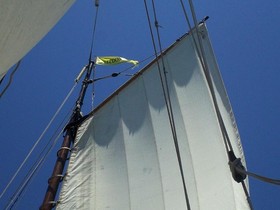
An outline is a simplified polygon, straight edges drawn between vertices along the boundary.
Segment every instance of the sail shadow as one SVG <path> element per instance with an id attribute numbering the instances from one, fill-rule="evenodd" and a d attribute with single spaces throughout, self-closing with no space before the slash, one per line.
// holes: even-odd
<path id="1" fill-rule="evenodd" d="M 195 51 L 194 47 L 190 41 L 186 42 L 182 42 L 177 45 L 177 47 L 176 51 L 171 51 L 165 60 L 166 65 L 166 69 L 168 78 L 172 81 L 173 80 L 176 85 L 180 87 L 186 87 L 189 83 L 191 80 L 194 73 L 194 71 L 196 71 L 199 66 L 199 61 L 195 52 Z"/>
<path id="2" fill-rule="evenodd" d="M 166 105 L 164 99 L 164 94 L 160 78 L 158 67 L 155 63 L 154 65 L 150 66 L 152 67 L 147 71 L 146 71 L 144 75 L 142 75 L 142 79 L 144 83 L 145 93 L 147 96 L 148 103 L 156 110 L 159 112 L 163 109 L 165 109 Z"/>
<path id="3" fill-rule="evenodd" d="M 124 89 L 122 93 L 119 94 L 119 105 L 122 119 L 130 135 L 132 134 L 132 135 L 139 130 L 142 126 L 145 120 L 147 112 L 147 97 L 145 91 L 145 87 L 142 79 L 139 77 L 125 89 Z"/>
<path id="4" fill-rule="evenodd" d="M 162 57 L 159 61 L 159 68 L 156 62 L 151 67 L 142 77 L 144 78 L 144 82 L 147 94 L 152 97 L 148 97 L 149 103 L 154 109 L 160 111 L 166 108 L 166 105 L 164 97 L 164 90 L 167 91 L 167 90 L 172 91 L 172 86 L 176 85 L 180 87 L 186 87 L 190 81 L 192 77 L 194 72 L 198 65 L 198 60 L 194 51 L 193 47 L 190 42 L 185 43 L 178 43 L 176 49 L 172 49 L 166 53 L 163 57 L 163 62 Z M 168 84 L 168 88 L 166 85 L 166 80 Z M 185 51 L 190 48 L 192 50 Z M 179 49 L 180 53 L 177 52 Z"/>
<path id="5" fill-rule="evenodd" d="M 117 97 L 114 97 L 103 107 L 95 113 L 93 120 L 93 131 L 94 129 L 93 139 L 97 145 L 104 147 L 108 147 L 108 146 L 113 139 L 120 128 L 120 114 L 119 110 Z"/>

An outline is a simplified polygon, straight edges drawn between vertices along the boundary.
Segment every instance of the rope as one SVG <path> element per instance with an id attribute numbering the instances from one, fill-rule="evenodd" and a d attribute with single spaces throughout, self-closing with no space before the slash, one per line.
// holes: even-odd
<path id="1" fill-rule="evenodd" d="M 207 83 L 208 83 L 214 106 L 220 127 L 222 132 L 223 138 L 227 153 L 230 151 L 234 151 L 232 146 L 221 114 L 218 105 L 214 88 L 213 82 L 210 74 L 208 65 L 206 59 L 204 48 L 202 46 L 202 41 L 200 36 L 199 35 L 198 23 L 195 12 L 194 7 L 191 0 L 189 0 L 190 7 L 195 27 L 194 26 L 197 35 L 198 43 L 197 42 L 195 38 L 193 33 L 191 33 L 194 42 L 195 48 L 198 54 L 198 57 L 202 66 L 204 74 L 206 78 Z M 183 9 L 188 26 L 191 28 L 190 22 L 186 12 L 186 10 L 182 0 L 179 1 L 181 1 L 181 5 Z M 207 16 L 204 20 L 205 20 L 209 19 L 208 18 Z"/>
<path id="2" fill-rule="evenodd" d="M 198 24 L 197 19 L 195 13 L 194 7 L 191 0 L 189 0 L 191 11 L 195 26 L 195 29 L 199 42 L 198 44 L 196 40 L 193 33 L 190 33 L 194 43 L 196 51 L 197 51 L 200 62 L 203 68 L 204 73 L 212 96 L 212 98 L 216 112 L 219 124 L 220 127 L 222 132 L 223 138 L 227 153 L 232 149 L 233 151 L 232 146 L 227 133 L 222 117 L 218 106 L 214 89 L 212 80 L 210 75 L 205 57 L 205 53 L 203 48 L 202 45 L 201 37 L 199 36 L 198 29 Z M 180 0 L 181 6 L 183 10 L 184 15 L 190 31 L 192 30 L 192 29 L 184 4 L 182 0 Z M 204 19 L 206 20 L 209 18 L 207 17 Z"/>
<path id="3" fill-rule="evenodd" d="M 41 168 L 47 157 L 57 143 L 59 138 L 64 130 L 62 128 L 68 118 L 69 118 L 72 108 L 65 116 L 64 118 L 59 125 L 47 144 L 38 156 L 37 160 L 32 166 L 23 180 L 13 195 L 10 199 L 9 203 L 7 204 L 5 209 L 9 209 L 8 208 L 12 209 L 21 196 L 23 195 L 26 190 L 26 189 L 33 177 Z M 50 147 L 47 149 L 48 145 Z"/>
<path id="4" fill-rule="evenodd" d="M 10 76 L 9 81 L 8 83 L 0 94 L 0 99 L 2 97 L 11 84 L 13 80 L 13 77 L 16 72 L 17 71 L 19 66 L 20 66 L 21 61 L 22 60 L 18 61 L 15 67 Z M 2 79 L 1 82 L 2 84 Z"/>
<path id="5" fill-rule="evenodd" d="M 89 62 L 93 61 L 92 60 L 92 55 L 94 46 L 95 34 L 96 32 L 97 20 L 99 8 L 99 0 L 95 0 L 95 6 L 96 10 L 93 26 L 92 36 L 90 49 L 89 58 Z M 94 88 L 94 83 L 92 86 L 92 91 L 91 104 L 93 110 L 94 104 L 94 99 L 95 95 Z M 93 78 L 95 75 L 94 70 L 93 72 Z"/>
<path id="6" fill-rule="evenodd" d="M 192 27 L 191 26 L 188 16 L 186 11 L 185 6 L 182 0 L 180 0 L 181 6 L 183 10 L 184 15 L 189 28 L 189 32 L 190 31 Z"/>
<path id="7" fill-rule="evenodd" d="M 12 177 L 8 184 L 7 184 L 5 188 L 2 192 L 0 196 L 0 200 L 10 186 L 22 168 L 24 164 L 25 164 L 32 153 L 38 144 L 40 142 L 54 120 L 59 113 L 66 102 L 74 90 L 75 86 L 76 88 L 76 83 L 75 83 L 65 98 L 62 103 L 57 110 L 54 115 L 51 119 L 42 133 L 33 146 L 27 155 L 24 160 L 19 167 L 15 173 Z"/>
<path id="8" fill-rule="evenodd" d="M 30 175 L 27 175 L 18 188 L 10 200 L 8 204 L 7 204 L 5 209 L 7 209 L 10 207 L 12 208 L 16 203 L 20 197 L 21 196 L 22 196 L 28 185 L 35 174 L 42 166 L 46 158 L 57 142 L 59 138 L 60 135 L 59 134 L 55 140 L 52 145 L 45 154 L 38 162 L 37 160 L 37 164 L 32 166 L 33 168 L 32 170 L 32 167 L 28 173 Z M 60 134 L 62 134 L 62 129 L 61 132 Z"/>
<path id="9" fill-rule="evenodd" d="M 169 120 L 170 125 L 173 137 L 175 148 L 179 165 L 181 177 L 183 184 L 184 192 L 187 208 L 190 210 L 190 204 L 187 191 L 186 186 L 182 164 L 180 152 L 178 142 L 175 125 L 174 114 L 173 116 L 172 106 L 170 98 L 169 89 L 168 83 L 166 75 L 164 59 L 162 55 L 162 59 L 163 73 L 160 67 L 159 62 L 159 58 L 157 54 L 156 46 L 151 24 L 150 18 L 147 6 L 146 0 L 144 0 L 146 13 L 149 25 L 150 31 L 151 36 L 154 49 L 155 52 L 157 65 L 160 77 L 161 84 L 163 91 L 165 101 L 167 109 Z M 155 25 L 157 33 L 158 45 L 159 45 L 161 56 L 163 51 L 162 50 L 161 41 L 160 37 L 158 19 L 157 21 L 155 6 L 154 1 L 152 0 L 153 12 L 154 13 Z"/>
<path id="10" fill-rule="evenodd" d="M 280 180 L 278 179 L 274 179 L 259 175 L 248 171 L 244 169 L 238 168 L 240 167 L 235 167 L 235 168 L 239 173 L 244 174 L 245 174 L 254 178 L 262 181 L 268 183 L 276 185 L 280 185 Z"/>
<path id="11" fill-rule="evenodd" d="M 248 203 L 251 210 L 255 209 L 253 207 L 253 206 L 249 193 L 247 188 L 244 182 L 244 181 L 241 182 L 242 186 L 242 187 L 245 193 L 247 200 Z"/>
<path id="12" fill-rule="evenodd" d="M 207 62 L 206 62 L 204 50 L 202 46 L 202 42 L 201 38 L 198 33 L 198 23 L 193 5 L 192 0 L 189 0 L 190 9 L 191 11 L 195 26 L 195 30 L 197 31 L 198 45 L 200 50 L 197 49 L 201 63 L 207 82 L 208 83 L 215 109 L 219 124 L 220 127 L 222 132 L 223 138 L 227 152 L 229 161 L 230 161 L 229 153 L 232 151 L 233 153 L 233 149 L 223 120 L 218 105 L 214 89 L 213 81 L 212 81 Z M 251 200 L 247 189 L 245 184 L 244 183 L 244 181 L 242 181 L 243 184 L 242 184 L 244 192 L 247 198 L 248 203 L 251 209 L 252 210 L 253 210 L 253 208 Z M 195 41 L 196 49 L 197 45 Z"/>
<path id="13" fill-rule="evenodd" d="M 198 22 L 195 13 L 194 7 L 192 1 L 190 0 L 189 2 L 195 26 L 195 29 L 199 42 L 198 44 L 196 40 L 193 33 L 190 33 L 192 37 L 201 64 L 203 68 L 204 73 L 212 96 L 212 98 L 216 112 L 219 124 L 220 127 L 222 132 L 223 138 L 227 153 L 233 150 L 231 143 L 222 118 L 217 102 L 216 95 L 214 89 L 212 80 L 208 69 L 209 69 L 205 58 L 205 54 L 204 50 L 202 46 L 202 42 L 198 32 Z M 191 30 L 191 25 L 185 8 L 184 4 L 182 0 L 180 0 L 181 4 L 181 6 L 183 10 L 187 24 L 188 24 L 189 30 Z M 208 19 L 209 18 L 208 16 L 204 18 L 204 21 Z"/>

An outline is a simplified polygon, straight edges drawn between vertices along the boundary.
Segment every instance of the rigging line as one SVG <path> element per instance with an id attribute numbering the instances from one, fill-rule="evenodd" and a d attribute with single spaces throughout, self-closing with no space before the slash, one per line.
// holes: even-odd
<path id="1" fill-rule="evenodd" d="M 92 36 L 90 51 L 89 56 L 89 61 L 90 63 L 92 59 L 92 55 L 94 46 L 95 35 L 97 23 L 97 20 L 99 8 L 99 0 L 95 0 L 95 5 L 96 11 L 94 21 Z M 92 86 L 92 95 L 91 100 L 92 110 L 94 106 L 94 98 L 95 94 L 94 89 L 94 83 Z M 93 71 L 93 75 L 94 77 L 94 73 Z"/>
<path id="2" fill-rule="evenodd" d="M 52 136 L 49 141 L 41 152 L 38 156 L 37 160 L 32 166 L 20 185 L 11 198 L 9 203 L 6 206 L 7 209 L 9 206 L 13 207 L 20 197 L 21 196 L 22 196 L 29 183 L 37 171 L 39 171 L 46 159 L 46 158 L 57 143 L 57 142 L 63 131 L 63 129 L 62 128 L 68 118 L 67 116 L 70 116 L 71 112 L 72 109 L 70 109 L 61 122 Z M 50 145 L 47 151 L 47 148 L 50 143 L 51 143 L 51 147 Z"/>
<path id="3" fill-rule="evenodd" d="M 157 53 L 155 41 L 154 36 L 152 29 L 151 22 L 147 6 L 146 0 L 144 0 L 146 12 L 147 17 L 149 25 L 150 33 L 152 40 L 152 42 L 156 58 L 156 61 L 159 74 L 164 97 L 167 108 L 167 110 L 169 118 L 170 118 L 170 114 L 169 105 L 167 101 L 166 91 L 165 88 L 163 80 L 163 78 L 159 62 L 159 57 Z M 173 137 L 174 136 L 173 133 L 174 131 L 172 123 L 170 121 L 170 124 Z"/>
<path id="4" fill-rule="evenodd" d="M 202 46 L 202 42 L 201 38 L 198 33 L 198 24 L 195 12 L 193 2 L 192 4 L 192 0 L 188 0 L 189 3 L 192 15 L 197 33 L 198 41 L 199 41 L 199 45 L 201 52 L 202 58 L 204 62 L 202 64 L 204 73 L 210 88 L 211 93 L 213 101 L 216 111 L 221 130 L 222 130 L 223 135 L 225 143 L 227 143 L 231 151 L 233 152 L 233 150 L 227 131 L 218 106 L 217 99 L 215 93 L 214 87 L 209 70 L 207 62 L 206 62 L 204 49 Z M 253 208 L 251 200 L 246 186 L 244 183 L 244 181 L 242 181 L 242 184 L 243 190 L 247 198 L 248 203 L 251 209 L 252 210 L 253 210 Z M 230 160 L 229 153 L 228 154 L 228 158 L 230 162 Z M 227 146 L 226 149 L 228 149 Z"/>
<path id="5" fill-rule="evenodd" d="M 179 147 L 177 139 L 174 118 L 173 116 L 171 103 L 169 94 L 168 85 L 165 73 L 165 66 L 163 61 L 162 65 L 163 63 L 164 72 L 163 72 L 165 79 L 167 90 L 165 88 L 162 74 L 158 59 L 159 59 L 156 48 L 155 41 L 151 25 L 151 23 L 147 6 L 146 0 L 144 0 L 146 12 L 150 30 L 150 32 L 155 52 L 157 65 L 160 77 L 161 84 L 163 91 L 165 101 L 169 118 L 170 125 L 173 137 L 175 147 L 178 161 L 180 170 L 181 177 L 183 184 L 184 193 L 187 207 L 190 210 L 190 204 L 187 191 L 186 186 L 182 164 Z M 154 3 L 154 1 L 152 1 L 155 20 L 155 24 L 156 26 L 159 43 L 161 52 L 162 53 L 160 38 L 159 34 L 158 27 L 159 26 L 157 21 Z M 162 58 L 163 60 L 163 55 L 161 54 Z"/>
<path id="6" fill-rule="evenodd" d="M 75 86 L 76 88 L 77 83 L 75 83 L 63 101 L 56 112 L 55 112 L 54 116 L 53 116 L 48 124 L 42 133 L 33 146 L 27 155 L 24 160 L 19 167 L 9 182 L 6 186 L 4 190 L 1 192 L 0 199 L 2 198 L 2 197 L 5 193 L 9 187 L 16 177 L 23 166 L 27 161 L 31 154 L 34 150 L 38 144 L 42 139 L 45 134 L 56 117 L 61 110 L 64 105 L 74 90 Z"/>
<path id="7" fill-rule="evenodd" d="M 166 107 L 167 105 L 168 114 L 173 137 L 175 139 L 177 139 L 176 135 L 176 131 L 174 127 L 174 121 L 172 115 L 173 117 L 171 106 L 169 94 L 168 84 L 166 78 L 164 61 L 163 56 L 162 57 L 162 62 L 163 72 L 162 74 L 161 68 L 158 61 L 158 56 L 156 57 L 158 69 L 160 75 L 162 87 L 164 92 Z M 161 54 L 162 56 L 162 52 L 160 37 L 158 27 L 159 27 L 157 19 L 156 14 L 155 8 L 154 1 L 152 0 L 153 10 L 155 20 L 155 24 L 157 35 L 158 40 L 160 49 L 160 56 Z M 156 49 L 156 48 L 154 48 L 155 53 L 157 56 Z M 162 80 L 164 79 L 165 81 Z M 164 85 L 165 83 L 165 87 Z M 152 35 L 153 37 L 153 34 Z M 155 47 L 155 44 L 154 45 Z"/>
<path id="8" fill-rule="evenodd" d="M 237 167 L 235 167 L 236 170 L 242 174 L 245 174 L 254 178 L 260 180 L 264 182 L 270 183 L 271 184 L 280 185 L 280 180 L 278 179 L 274 179 L 263 176 L 250 172 L 246 170 L 242 170 L 241 168 Z"/>
<path id="9" fill-rule="evenodd" d="M 17 71 L 19 66 L 20 66 L 21 60 L 19 60 L 16 65 L 14 69 L 10 75 L 9 82 L 8 83 L 0 94 L 0 99 L 2 97 L 11 84 L 13 80 L 13 77 L 16 72 Z M 2 84 L 2 79 L 1 82 Z"/>
<path id="10" fill-rule="evenodd" d="M 11 205 L 11 208 L 15 205 L 18 200 L 19 200 L 20 196 L 24 195 L 24 191 L 25 192 L 28 185 L 38 170 L 40 170 L 42 166 L 50 152 L 54 147 L 58 141 L 61 134 L 62 134 L 63 130 L 64 129 L 60 129 L 60 132 L 53 141 L 52 145 L 49 147 L 47 151 L 41 159 L 37 161 L 37 164 L 32 166 L 33 167 L 32 171 L 30 168 L 30 170 L 23 181 L 14 194 L 10 200 L 11 201 L 7 204 L 5 209 L 8 209 Z"/>
<path id="11" fill-rule="evenodd" d="M 11 207 L 14 206 L 20 197 L 21 196 L 23 195 L 24 189 L 25 191 L 32 178 L 38 170 L 39 169 L 40 169 L 42 165 L 45 160 L 46 156 L 50 153 L 49 152 L 52 148 L 51 146 L 50 148 L 46 154 L 38 161 L 36 167 L 34 163 L 33 167 L 32 165 L 33 169 L 29 171 L 25 178 L 12 197 L 9 202 L 6 206 L 6 210 L 7 209 L 11 206 Z M 59 139 L 59 136 L 58 136 L 55 142 Z M 60 135 L 62 132 L 61 130 L 61 132 Z"/>
<path id="12" fill-rule="evenodd" d="M 213 86 L 211 78 L 207 70 L 208 69 L 204 51 L 202 45 L 200 37 L 198 34 L 199 33 L 197 20 L 196 16 L 194 12 L 194 8 L 191 1 L 190 3 L 189 1 L 195 24 L 195 31 L 197 32 L 197 36 L 199 41 L 198 45 L 197 42 L 192 32 L 190 33 L 192 38 L 195 45 L 196 50 L 198 54 L 199 59 L 206 77 L 207 81 L 208 82 L 214 104 L 219 123 L 220 126 L 222 131 L 223 139 L 226 149 L 227 153 L 231 150 L 233 150 L 228 135 L 222 118 L 216 101 L 216 97 Z M 188 25 L 190 32 L 192 29 L 191 24 L 188 17 L 185 7 L 185 6 L 182 0 L 180 0 L 182 9 L 183 9 L 184 15 Z M 207 15 L 202 22 L 203 22 L 209 18 Z M 198 47 L 199 44 L 199 49 Z"/>
<path id="13" fill-rule="evenodd" d="M 198 45 L 197 42 L 195 38 L 193 33 L 192 32 L 190 33 L 194 43 L 196 51 L 197 51 L 199 59 L 203 69 L 204 73 L 206 77 L 207 82 L 209 85 L 210 90 L 214 104 L 216 112 L 220 127 L 222 131 L 223 139 L 226 149 L 227 153 L 228 152 L 231 150 L 233 150 L 232 147 L 231 143 L 230 143 L 228 135 L 219 110 L 216 100 L 215 92 L 211 90 L 214 90 L 212 82 L 211 77 L 207 71 L 206 69 L 209 68 L 205 65 L 207 65 L 206 58 L 205 60 L 205 55 L 202 53 L 200 52 L 204 52 L 201 41 L 200 41 Z M 181 4 L 185 17 L 186 20 L 188 24 L 189 29 L 191 32 L 191 25 L 185 8 L 184 4 L 182 0 L 180 0 Z M 200 38 L 200 36 L 198 34 L 198 28 L 197 26 L 198 24 L 195 24 L 195 31 L 197 32 L 197 36 L 199 40 Z M 208 16 L 206 16 L 202 22 L 203 22 L 208 19 Z M 196 17 L 195 19 L 194 19 L 196 23 L 197 23 Z M 199 48 L 198 46 L 199 44 Z M 199 49 L 200 47 L 200 51 Z"/>
<path id="14" fill-rule="evenodd" d="M 246 195 L 247 201 L 251 210 L 255 209 L 253 208 L 253 204 L 250 197 L 249 193 L 243 180 L 241 183 L 244 191 Z"/>
<path id="15" fill-rule="evenodd" d="M 171 103 L 169 87 L 166 74 L 167 74 L 165 66 L 164 57 L 162 56 L 161 62 L 162 60 L 163 76 L 164 80 L 166 89 L 167 100 L 170 112 L 170 117 L 173 131 L 174 139 L 176 139 L 176 143 L 177 141 L 177 135 L 176 133 L 175 122 L 172 107 L 172 103 Z M 164 54 L 163 53 L 160 36 L 159 30 L 159 26 L 156 14 L 155 5 L 153 0 L 152 1 L 153 9 L 155 21 L 155 25 L 157 34 L 158 43 L 160 50 L 160 54 Z"/>
<path id="16" fill-rule="evenodd" d="M 92 99 L 91 103 L 92 107 L 92 111 L 94 108 L 94 104 L 95 90 L 95 82 L 93 82 L 92 85 L 92 98 L 90 99 Z M 95 66 L 92 71 L 92 80 L 94 81 L 96 73 L 95 70 Z"/>
<path id="17" fill-rule="evenodd" d="M 199 55 L 199 57 L 207 82 L 208 83 L 215 109 L 219 124 L 220 127 L 222 132 L 223 138 L 227 152 L 228 153 L 229 151 L 233 151 L 233 147 L 232 146 L 223 120 L 219 108 L 216 95 L 215 93 L 214 86 L 211 76 L 206 58 L 204 49 L 202 43 L 201 37 L 199 35 L 198 23 L 193 5 L 192 0 L 188 0 L 189 3 L 194 23 L 198 41 L 198 44 L 197 44 L 193 35 L 192 36 L 195 42 L 195 46 L 197 51 Z M 228 158 L 229 160 L 229 156 L 228 154 Z M 198 48 L 199 45 L 199 50 Z"/>
<path id="18" fill-rule="evenodd" d="M 194 8 L 191 1 L 190 3 L 189 1 L 193 17 L 193 18 L 195 25 L 195 30 L 197 33 L 197 37 L 199 41 L 199 44 L 198 44 L 192 32 L 190 33 L 194 43 L 196 51 L 197 51 L 199 59 L 203 69 L 211 94 L 219 124 L 222 134 L 224 143 L 227 153 L 228 159 L 230 159 L 229 154 L 229 150 L 233 151 L 233 149 L 227 132 L 220 112 L 216 99 L 216 97 L 213 86 L 211 77 L 209 73 L 204 51 L 200 37 L 198 34 L 198 25 L 195 13 L 194 12 Z M 190 30 L 191 32 L 191 25 L 184 5 L 182 1 L 183 0 L 180 0 L 183 11 Z M 201 22 L 203 22 L 208 19 L 207 15 Z M 198 49 L 198 45 L 199 45 L 200 50 Z"/>
<path id="19" fill-rule="evenodd" d="M 190 31 L 191 29 L 191 24 L 188 17 L 185 7 L 184 2 L 183 4 L 183 0 L 180 0 L 181 6 L 183 10 L 184 15 L 188 25 L 189 29 Z"/>
<path id="20" fill-rule="evenodd" d="M 218 120 L 223 136 L 223 138 L 227 152 L 230 150 L 233 151 L 233 149 L 226 129 L 219 109 L 217 101 L 213 83 L 209 72 L 209 68 L 207 63 L 204 49 L 202 46 L 202 41 L 200 36 L 199 35 L 198 23 L 195 12 L 193 4 L 191 0 L 188 0 L 189 3 L 195 27 L 196 35 L 197 33 L 198 45 L 196 40 L 194 37 L 193 33 L 191 33 L 198 55 L 201 64 L 203 68 L 204 73 L 211 93 Z M 190 22 L 186 13 L 185 10 L 183 2 L 181 2 L 185 15 L 187 21 L 190 28 Z M 209 18 L 207 17 L 204 19 L 206 20 Z"/>
<path id="21" fill-rule="evenodd" d="M 212 97 L 212 98 L 216 112 L 221 130 L 223 133 L 225 144 L 227 151 L 233 151 L 233 148 L 229 137 L 220 111 L 219 108 L 216 95 L 215 93 L 214 86 L 211 76 L 206 58 L 204 49 L 202 43 L 201 36 L 199 36 L 198 23 L 196 16 L 194 7 L 192 1 L 193 0 L 189 0 L 191 11 L 195 26 L 195 30 L 197 31 L 198 43 L 198 44 L 200 51 L 197 52 L 202 55 L 200 55 L 201 62 L 205 76 L 207 80 Z"/>
<path id="22" fill-rule="evenodd" d="M 191 1 L 189 1 L 190 6 L 193 18 L 195 25 L 195 30 L 197 33 L 197 37 L 199 41 L 198 45 L 197 42 L 195 38 L 193 33 L 191 33 L 192 38 L 195 45 L 196 50 L 198 54 L 199 59 L 206 77 L 207 81 L 208 82 L 214 104 L 220 127 L 221 127 L 224 142 L 227 152 L 229 152 L 229 150 L 233 150 L 230 141 L 223 121 L 217 104 L 216 97 L 213 86 L 211 77 L 209 74 L 207 64 L 205 57 L 205 54 L 202 45 L 200 37 L 198 34 L 199 32 L 197 19 L 194 11 L 194 7 Z M 180 0 L 182 9 L 183 9 L 184 15 L 188 25 L 190 31 L 191 29 L 191 24 L 188 17 L 185 7 L 185 6 L 182 0 Z M 207 16 L 204 20 L 204 21 L 208 19 L 208 17 Z"/>
<path id="23" fill-rule="evenodd" d="M 92 54 L 94 45 L 95 35 L 97 23 L 97 20 L 99 8 L 99 0 L 95 0 L 95 4 L 96 10 L 93 26 L 92 37 L 89 56 L 89 60 L 90 62 L 92 58 Z"/>

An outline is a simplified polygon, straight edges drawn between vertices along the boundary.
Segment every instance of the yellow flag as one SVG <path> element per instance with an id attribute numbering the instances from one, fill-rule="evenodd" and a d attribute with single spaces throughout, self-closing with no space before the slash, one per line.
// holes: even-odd
<path id="1" fill-rule="evenodd" d="M 96 62 L 94 62 L 98 65 L 115 65 L 123 63 L 131 63 L 135 66 L 138 65 L 139 62 L 135 60 L 130 60 L 122 57 L 116 56 L 103 56 L 101 57 L 96 57 Z"/>

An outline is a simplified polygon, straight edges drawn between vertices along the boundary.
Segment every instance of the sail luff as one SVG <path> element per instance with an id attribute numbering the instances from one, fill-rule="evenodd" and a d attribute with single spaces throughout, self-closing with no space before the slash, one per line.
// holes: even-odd
<path id="1" fill-rule="evenodd" d="M 48 182 L 48 187 L 42 204 L 40 208 L 42 210 L 49 210 L 53 208 L 56 204 L 55 199 L 58 188 L 60 182 L 63 178 L 63 173 L 65 164 L 67 160 L 69 151 L 71 151 L 71 145 L 75 138 L 77 131 L 78 126 L 83 117 L 81 114 L 81 110 L 83 105 L 84 98 L 89 84 L 90 84 L 94 81 L 90 79 L 91 75 L 93 72 L 95 67 L 93 61 L 89 61 L 89 63 L 86 67 L 86 71 L 84 79 L 82 84 L 81 89 L 76 102 L 76 105 L 73 111 L 68 124 L 65 129 L 66 133 L 64 138 L 60 149 L 57 154 L 57 159 L 53 171 L 52 175 Z"/>
<path id="2" fill-rule="evenodd" d="M 69 149 L 74 138 L 72 131 L 69 131 L 64 138 L 61 148 L 65 148 L 58 153 L 58 157 L 52 173 L 52 175 L 48 181 L 48 186 L 47 191 L 44 197 L 44 199 L 40 208 L 40 210 L 50 210 L 56 205 L 55 200 L 56 193 L 58 189 L 59 185 L 60 182 L 63 176 L 64 175 L 62 175 L 67 158 L 68 157 Z"/>

